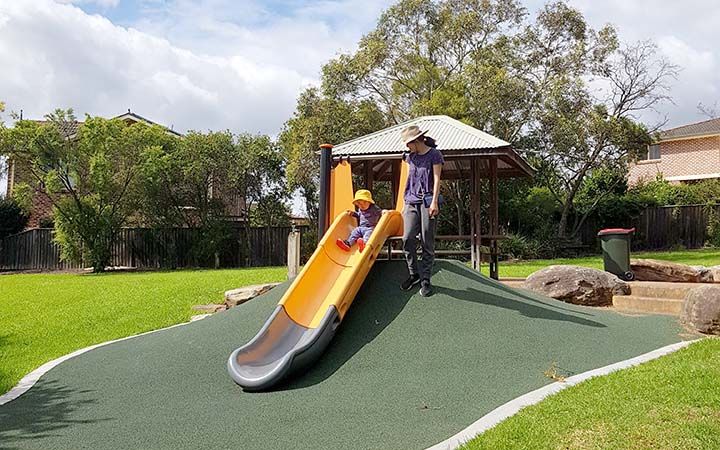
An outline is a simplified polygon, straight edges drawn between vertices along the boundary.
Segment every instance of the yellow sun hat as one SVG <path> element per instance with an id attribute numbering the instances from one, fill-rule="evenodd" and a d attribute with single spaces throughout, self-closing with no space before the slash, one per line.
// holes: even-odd
<path id="1" fill-rule="evenodd" d="M 372 198 L 372 194 L 369 190 L 361 189 L 356 192 L 353 200 L 353 204 L 356 204 L 357 201 L 362 200 L 366 201 L 373 204 L 375 203 Z"/>

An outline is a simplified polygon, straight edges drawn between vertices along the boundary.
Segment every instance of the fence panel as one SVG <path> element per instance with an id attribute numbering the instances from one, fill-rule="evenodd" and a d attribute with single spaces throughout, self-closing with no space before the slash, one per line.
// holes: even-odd
<path id="1" fill-rule="evenodd" d="M 253 228 L 233 227 L 229 236 L 220 246 L 221 250 L 216 256 L 203 248 L 202 230 L 183 228 L 153 229 L 143 228 L 122 228 L 111 248 L 111 265 L 118 267 L 153 268 L 220 267 L 277 266 L 286 265 L 287 256 L 287 239 L 292 227 L 271 227 Z M 31 229 L 0 240 L 0 270 L 12 271 L 17 270 L 46 270 L 77 269 L 83 265 L 64 262 L 60 258 L 60 248 L 53 240 L 54 229 Z"/>
<path id="2" fill-rule="evenodd" d="M 633 249 L 638 250 L 658 250 L 676 247 L 684 247 L 690 249 L 702 248 L 708 238 L 707 229 L 710 209 L 720 214 L 720 206 L 692 205 L 681 205 L 679 206 L 667 206 L 647 208 L 627 223 L 617 224 L 606 224 L 606 226 L 614 227 L 618 226 L 635 227 L 636 231 L 633 241 Z M 584 244 L 592 246 L 597 245 L 597 231 L 604 226 L 590 220 L 580 229 L 579 236 Z"/>

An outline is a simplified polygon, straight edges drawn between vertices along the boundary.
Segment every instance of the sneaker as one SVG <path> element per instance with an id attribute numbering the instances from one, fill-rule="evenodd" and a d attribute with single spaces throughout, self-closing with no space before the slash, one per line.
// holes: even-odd
<path id="1" fill-rule="evenodd" d="M 418 283 L 420 282 L 420 277 L 417 275 L 410 275 L 410 277 L 403 282 L 400 287 L 403 291 L 407 291 L 409 290 Z"/>
<path id="2" fill-rule="evenodd" d="M 360 252 L 364 252 L 363 251 L 365 247 L 365 243 L 363 239 L 361 238 L 360 237 L 357 241 L 358 247 Z"/>
<path id="3" fill-rule="evenodd" d="M 432 295 L 433 293 L 433 289 L 429 279 L 423 279 L 421 282 L 420 295 L 424 297 L 427 297 Z"/>
<path id="4" fill-rule="evenodd" d="M 336 241 L 336 245 L 345 251 L 350 251 L 350 246 L 348 242 L 344 240 L 338 238 Z"/>

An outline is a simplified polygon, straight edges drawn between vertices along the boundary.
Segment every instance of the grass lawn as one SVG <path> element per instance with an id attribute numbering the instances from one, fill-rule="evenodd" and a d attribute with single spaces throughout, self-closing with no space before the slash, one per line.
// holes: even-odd
<path id="1" fill-rule="evenodd" d="M 0 394 L 9 390 L 26 374 L 46 362 L 81 348 L 103 342 L 188 321 L 191 316 L 201 313 L 190 308 L 197 304 L 222 303 L 224 290 L 257 283 L 280 281 L 286 279 L 287 269 L 283 267 L 223 270 L 187 270 L 156 272 L 90 274 L 24 274 L 0 276 Z"/>
<path id="2" fill-rule="evenodd" d="M 534 272 L 550 265 L 559 264 L 570 264 L 599 269 L 603 270 L 603 259 L 601 255 L 570 259 L 538 260 L 511 262 L 500 262 L 499 267 L 499 273 L 500 277 L 520 277 L 525 278 Z M 692 265 L 700 265 L 707 266 L 720 265 L 720 249 L 711 249 L 686 250 L 678 251 L 646 252 L 636 252 L 631 254 L 631 258 L 647 258 L 671 261 Z M 489 270 L 486 262 L 482 268 L 482 272 L 487 275 Z"/>
<path id="3" fill-rule="evenodd" d="M 464 450 L 494 449 L 720 449 L 720 339 L 706 339 L 685 349 L 642 365 L 588 381 L 560 392 L 535 405 L 529 407 L 463 446 Z"/>

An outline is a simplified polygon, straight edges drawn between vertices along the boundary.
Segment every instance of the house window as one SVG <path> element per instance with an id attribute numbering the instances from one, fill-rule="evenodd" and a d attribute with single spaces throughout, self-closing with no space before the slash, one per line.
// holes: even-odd
<path id="1" fill-rule="evenodd" d="M 648 159 L 651 160 L 657 160 L 661 158 L 660 151 L 660 145 L 658 144 L 653 144 L 648 146 Z"/>

